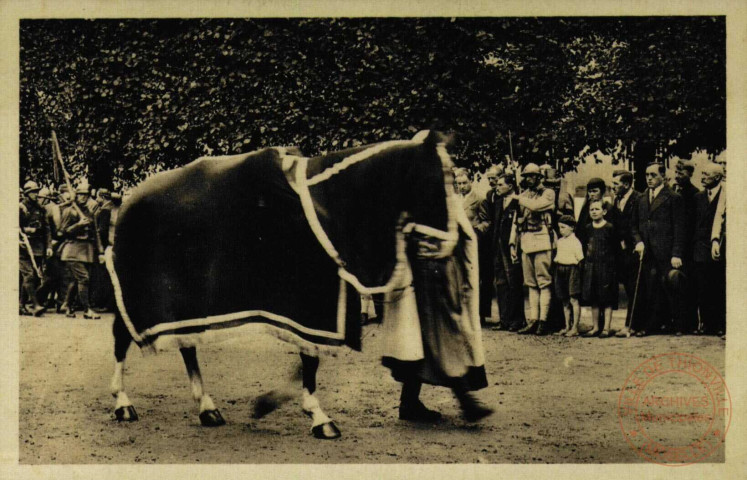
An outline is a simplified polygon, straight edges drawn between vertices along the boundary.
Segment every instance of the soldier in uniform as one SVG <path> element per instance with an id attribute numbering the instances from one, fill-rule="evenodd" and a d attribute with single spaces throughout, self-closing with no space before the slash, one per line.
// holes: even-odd
<path id="1" fill-rule="evenodd" d="M 64 240 L 61 251 L 61 259 L 64 263 L 71 279 L 63 307 L 68 317 L 75 317 L 74 312 L 71 307 L 71 302 L 75 285 L 77 283 L 79 300 L 84 310 L 84 318 L 91 319 L 101 318 L 90 308 L 89 297 L 90 271 L 94 262 L 103 260 L 103 254 L 98 247 L 92 214 L 87 206 L 89 198 L 89 190 L 87 186 L 80 186 L 76 191 L 74 202 L 63 211 L 60 230 Z"/>
<path id="2" fill-rule="evenodd" d="M 50 256 L 51 234 L 47 219 L 46 211 L 39 202 L 38 195 L 40 188 L 36 182 L 30 180 L 23 185 L 23 200 L 20 204 L 19 216 L 21 233 L 19 260 L 23 291 L 29 301 L 33 302 L 32 312 L 26 312 L 25 306 L 21 303 L 21 313 L 31 313 L 35 316 L 41 316 L 45 310 L 38 297 L 37 284 L 41 279 L 38 271 L 42 268 L 46 254 Z"/>
<path id="3" fill-rule="evenodd" d="M 524 284 L 528 290 L 527 313 L 527 326 L 518 331 L 522 334 L 546 335 L 548 331 L 546 321 L 550 305 L 552 277 L 551 271 L 552 251 L 554 244 L 554 235 L 551 224 L 551 215 L 555 205 L 555 194 L 553 190 L 542 186 L 542 176 L 538 166 L 533 163 L 528 163 L 521 174 L 528 188 L 519 195 L 514 194 L 510 197 L 517 199 L 520 208 L 517 220 L 512 229 L 510 240 L 511 258 L 517 259 L 520 251 Z"/>

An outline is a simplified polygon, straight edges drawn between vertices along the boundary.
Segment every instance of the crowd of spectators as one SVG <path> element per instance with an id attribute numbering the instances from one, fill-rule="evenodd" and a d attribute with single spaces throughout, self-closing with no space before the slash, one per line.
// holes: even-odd
<path id="1" fill-rule="evenodd" d="M 561 191 L 561 182 L 553 168 L 529 163 L 520 172 L 495 164 L 486 174 L 491 188 L 482 199 L 477 196 L 466 170 L 456 169 L 455 187 L 479 240 L 481 305 L 480 312 L 483 325 L 520 334 L 610 337 L 640 337 L 659 333 L 725 336 L 725 173 L 723 165 L 710 162 L 702 168 L 701 189 L 692 184 L 694 164 L 680 159 L 676 166 L 674 179 L 667 179 L 664 164 L 652 163 L 646 167 L 646 189 L 640 193 L 633 188 L 633 174 L 625 170 L 613 170 L 611 189 L 603 178 L 590 178 L 580 209 L 568 192 Z M 618 309 L 621 290 L 627 297 L 625 323 L 613 329 L 611 312 Z M 583 332 L 579 329 L 580 308 L 590 308 L 592 328 Z M 498 304 L 499 322 L 491 322 L 493 299 Z"/>

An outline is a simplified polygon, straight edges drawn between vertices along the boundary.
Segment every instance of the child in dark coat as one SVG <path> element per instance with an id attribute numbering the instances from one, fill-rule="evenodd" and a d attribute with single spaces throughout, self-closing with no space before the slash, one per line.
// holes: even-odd
<path id="1" fill-rule="evenodd" d="M 604 216 L 607 206 L 600 200 L 590 202 L 589 213 L 593 223 L 585 225 L 587 239 L 585 260 L 583 272 L 583 298 L 586 303 L 591 306 L 593 323 L 593 328 L 584 336 L 594 336 L 600 332 L 599 323 L 599 315 L 601 309 L 604 313 L 604 325 L 599 336 L 604 338 L 610 336 L 610 330 L 612 310 L 617 308 L 618 296 L 618 287 L 616 267 L 616 262 L 620 241 L 613 225 L 605 220 Z"/>

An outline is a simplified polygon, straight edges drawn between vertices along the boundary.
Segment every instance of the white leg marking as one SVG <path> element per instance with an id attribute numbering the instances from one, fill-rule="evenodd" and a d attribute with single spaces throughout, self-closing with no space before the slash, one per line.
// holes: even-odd
<path id="1" fill-rule="evenodd" d="M 201 375 L 199 371 L 189 372 L 189 375 L 191 384 L 192 394 L 194 401 L 200 403 L 204 395 L 204 389 L 202 380 Z"/>
<path id="2" fill-rule="evenodd" d="M 216 408 L 210 396 L 206 394 L 201 397 L 200 402 L 200 412 L 216 410 Z"/>
<path id="3" fill-rule="evenodd" d="M 120 408 L 123 407 L 132 406 L 132 404 L 127 395 L 124 391 L 120 391 L 116 396 L 117 398 L 115 408 L 115 410 Z"/>
<path id="4" fill-rule="evenodd" d="M 110 383 L 110 391 L 112 396 L 117 397 L 119 393 L 124 391 L 123 378 L 124 362 L 123 361 L 119 362 L 115 362 L 115 367 L 113 376 Z"/>
<path id="5" fill-rule="evenodd" d="M 314 395 L 309 393 L 308 389 L 304 388 L 303 391 L 303 403 L 302 408 L 304 412 L 312 416 L 312 427 L 326 423 L 332 420 L 323 412 L 317 399 Z"/>

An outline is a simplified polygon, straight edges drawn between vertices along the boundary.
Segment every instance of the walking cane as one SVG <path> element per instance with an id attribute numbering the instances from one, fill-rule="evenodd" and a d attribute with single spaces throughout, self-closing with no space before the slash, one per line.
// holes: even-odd
<path id="1" fill-rule="evenodd" d="M 37 274 L 39 279 L 42 279 L 42 273 L 36 262 L 35 257 L 28 238 L 26 234 L 21 231 L 20 234 L 23 242 L 30 257 L 31 262 L 35 271 Z"/>
<path id="2" fill-rule="evenodd" d="M 640 255 L 639 264 L 633 298 L 632 305 L 629 309 L 629 315 L 628 330 L 626 334 L 626 338 L 629 338 L 631 335 L 630 330 L 632 329 L 633 323 L 634 314 L 637 298 L 642 268 L 643 259 L 643 255 Z"/>

